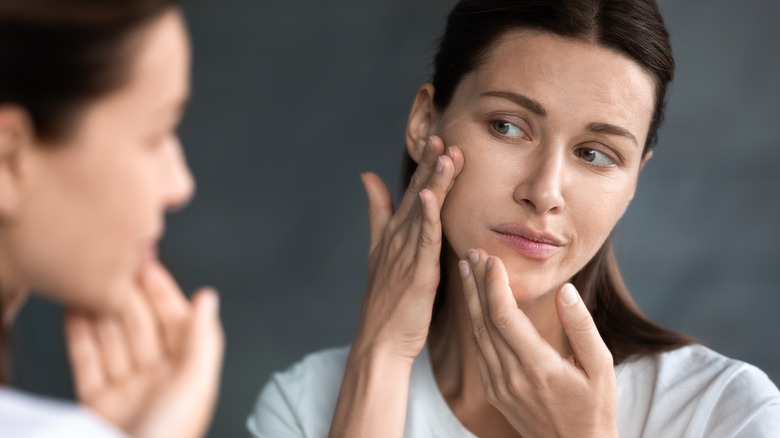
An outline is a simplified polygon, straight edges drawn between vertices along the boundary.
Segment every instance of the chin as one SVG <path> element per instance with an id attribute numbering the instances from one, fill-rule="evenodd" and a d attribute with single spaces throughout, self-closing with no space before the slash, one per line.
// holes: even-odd
<path id="1" fill-rule="evenodd" d="M 538 284 L 520 281 L 514 282 L 510 280 L 510 285 L 514 299 L 519 303 L 524 302 L 528 302 L 536 300 L 548 293 L 557 289 L 557 285 L 552 287 L 550 284 Z"/>
<path id="2" fill-rule="evenodd" d="M 553 271 L 544 269 L 544 266 L 529 267 L 526 263 L 513 263 L 510 265 L 505 261 L 511 289 L 515 300 L 519 302 L 535 300 L 551 292 L 553 293 L 563 284 L 567 281 L 568 277 L 562 277 Z"/>
<path id="3" fill-rule="evenodd" d="M 131 275 L 116 275 L 114 276 L 97 278 L 88 284 L 83 284 L 79 287 L 72 288 L 63 301 L 64 305 L 78 308 L 93 313 L 113 313 L 122 308 L 126 301 L 127 296 L 138 289 Z"/>

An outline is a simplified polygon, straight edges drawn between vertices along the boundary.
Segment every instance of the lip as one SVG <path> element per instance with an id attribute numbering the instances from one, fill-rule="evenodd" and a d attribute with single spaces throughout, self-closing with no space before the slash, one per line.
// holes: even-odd
<path id="1" fill-rule="evenodd" d="M 147 261 L 158 260 L 158 244 L 162 236 L 162 232 L 158 232 L 160 233 L 155 233 L 153 237 L 145 241 L 141 248 L 141 254 L 142 260 Z"/>
<path id="2" fill-rule="evenodd" d="M 155 241 L 143 246 L 142 251 L 142 259 L 146 261 L 156 260 L 158 257 L 157 243 Z"/>
<path id="3" fill-rule="evenodd" d="M 521 224 L 502 224 L 491 229 L 493 230 L 504 243 L 521 255 L 531 259 L 543 261 L 548 260 L 564 245 L 564 241 L 550 233 L 539 231 Z"/>

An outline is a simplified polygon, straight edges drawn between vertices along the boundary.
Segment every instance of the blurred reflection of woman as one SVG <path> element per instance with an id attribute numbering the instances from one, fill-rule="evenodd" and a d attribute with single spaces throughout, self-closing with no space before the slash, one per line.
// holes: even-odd
<path id="1" fill-rule="evenodd" d="M 223 344 L 216 292 L 202 289 L 190 303 L 156 257 L 156 246 L 163 233 L 163 213 L 187 203 L 195 188 L 175 131 L 189 92 L 189 42 L 181 14 L 174 0 L 118 0 L 113 2 L 38 0 L 3 0 L 0 4 L 0 307 L 3 319 L 1 360 L 7 365 L 9 357 L 5 332 L 30 290 L 67 306 L 66 335 L 80 406 L 33 396 L 0 385 L 0 428 L 3 436 L 24 437 L 74 436 L 198 437 L 206 433 L 217 394 Z M 4 365 L 1 379 L 9 377 Z"/>

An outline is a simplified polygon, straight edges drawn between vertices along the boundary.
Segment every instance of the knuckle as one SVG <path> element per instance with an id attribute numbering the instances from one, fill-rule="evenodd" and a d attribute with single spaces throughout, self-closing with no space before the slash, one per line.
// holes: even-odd
<path id="1" fill-rule="evenodd" d="M 514 395 L 526 393 L 527 389 L 527 384 L 525 380 L 520 373 L 509 373 L 506 379 L 509 392 Z"/>
<path id="2" fill-rule="evenodd" d="M 571 324 L 571 328 L 579 332 L 588 332 L 594 329 L 595 327 L 591 317 L 588 313 L 584 313 L 573 317 Z"/>
<path id="3" fill-rule="evenodd" d="M 549 367 L 537 364 L 534 365 L 531 365 L 526 368 L 526 372 L 531 386 L 537 391 L 545 391 L 552 386 L 552 376 L 549 371 Z"/>
<path id="4" fill-rule="evenodd" d="M 403 233 L 396 231 L 390 237 L 388 243 L 388 249 L 390 253 L 397 253 L 401 251 L 405 247 L 407 240 L 405 233 Z"/>
<path id="5" fill-rule="evenodd" d="M 477 344 L 477 348 L 480 348 L 479 343 L 489 340 L 489 332 L 487 326 L 482 320 L 474 322 L 473 327 L 474 337 Z"/>
<path id="6" fill-rule="evenodd" d="M 505 403 L 509 402 L 514 399 L 514 395 L 510 387 L 507 382 L 506 384 L 498 385 L 495 391 L 496 400 L 501 403 Z"/>
<path id="7" fill-rule="evenodd" d="M 494 304 L 489 304 L 487 318 L 496 328 L 502 329 L 505 328 L 509 325 L 511 318 L 511 313 L 505 308 L 498 306 Z"/>
<path id="8" fill-rule="evenodd" d="M 422 189 L 424 182 L 423 177 L 420 173 L 419 168 L 413 175 L 411 179 L 410 183 L 408 187 L 410 193 L 414 193 L 419 191 Z"/>
<path id="9" fill-rule="evenodd" d="M 437 245 L 441 243 L 441 234 L 436 232 L 433 230 L 429 230 L 423 229 L 420 235 L 419 239 L 421 244 L 430 246 Z"/>

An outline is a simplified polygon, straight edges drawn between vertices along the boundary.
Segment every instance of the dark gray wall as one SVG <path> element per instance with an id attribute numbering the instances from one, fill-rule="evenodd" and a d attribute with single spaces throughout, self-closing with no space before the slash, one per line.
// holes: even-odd
<path id="1" fill-rule="evenodd" d="M 367 239 L 366 205 L 358 173 L 375 170 L 397 189 L 404 123 L 415 90 L 427 77 L 432 49 L 452 1 L 375 0 L 371 1 L 190 1 L 185 4 L 195 48 L 194 97 L 181 133 L 200 189 L 188 209 L 171 217 L 162 255 L 187 291 L 205 283 L 217 286 L 222 294 L 222 313 L 228 340 L 222 394 L 211 437 L 245 436 L 244 422 L 258 392 L 272 371 L 284 368 L 309 351 L 350 342 L 364 288 Z M 692 334 L 723 353 L 756 364 L 780 383 L 780 357 L 775 336 L 780 332 L 780 176 L 775 169 L 780 165 L 780 37 L 775 22 L 780 13 L 780 3 L 762 0 L 661 1 L 679 65 L 657 154 L 644 171 L 638 193 L 618 232 L 620 259 L 628 282 L 642 308 L 658 322 Z M 16 325 L 16 382 L 38 392 L 67 396 L 71 392 L 61 339 L 59 308 L 34 301 L 23 311 Z"/>

